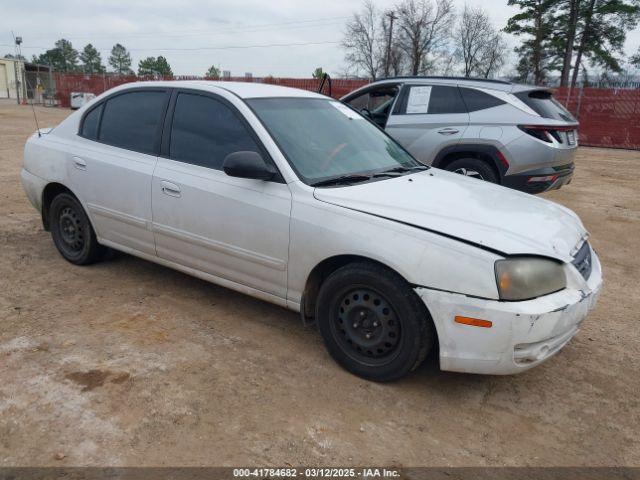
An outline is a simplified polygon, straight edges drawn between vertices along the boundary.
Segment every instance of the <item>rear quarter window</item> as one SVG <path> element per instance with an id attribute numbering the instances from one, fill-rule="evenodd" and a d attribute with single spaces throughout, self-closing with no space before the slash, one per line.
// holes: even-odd
<path id="1" fill-rule="evenodd" d="M 98 137 L 98 130 L 100 117 L 103 107 L 102 103 L 87 113 L 84 118 L 81 129 L 80 134 L 81 136 L 91 140 L 96 140 Z"/>
<path id="2" fill-rule="evenodd" d="M 473 112 L 495 107 L 505 104 L 506 102 L 494 96 L 476 89 L 462 87 L 461 89 L 462 96 L 469 112 Z"/>

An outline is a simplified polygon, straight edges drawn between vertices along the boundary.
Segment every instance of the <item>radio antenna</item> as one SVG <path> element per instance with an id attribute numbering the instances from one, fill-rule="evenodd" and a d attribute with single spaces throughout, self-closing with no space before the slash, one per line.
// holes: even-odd
<path id="1" fill-rule="evenodd" d="M 32 98 L 30 103 L 34 118 L 35 123 L 37 128 L 38 138 L 42 136 L 40 131 L 36 113 L 34 105 L 34 99 L 35 98 Z M 25 75 L 25 80 L 27 84 L 27 88 L 30 89 L 31 87 Z M 32 90 L 33 92 L 34 97 L 35 97 L 35 90 Z M 26 100 L 28 101 L 28 97 Z"/>

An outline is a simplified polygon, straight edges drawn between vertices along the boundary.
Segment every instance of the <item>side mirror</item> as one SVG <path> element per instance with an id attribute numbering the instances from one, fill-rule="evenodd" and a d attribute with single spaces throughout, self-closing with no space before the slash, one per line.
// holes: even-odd
<path id="1" fill-rule="evenodd" d="M 227 155 L 223 163 L 223 170 L 228 175 L 234 177 L 263 180 L 271 180 L 276 174 L 276 170 L 266 163 L 259 153 L 252 151 L 239 151 Z"/>

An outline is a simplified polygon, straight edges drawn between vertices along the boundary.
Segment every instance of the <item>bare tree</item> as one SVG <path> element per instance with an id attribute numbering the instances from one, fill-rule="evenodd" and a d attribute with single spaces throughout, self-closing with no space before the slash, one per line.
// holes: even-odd
<path id="1" fill-rule="evenodd" d="M 381 47 L 384 43 L 380 27 L 381 21 L 381 14 L 376 8 L 372 0 L 364 0 L 362 11 L 354 14 L 351 20 L 347 23 L 344 37 L 342 43 L 342 47 L 346 50 L 345 59 L 349 67 L 359 70 L 364 70 L 371 79 L 375 80 L 381 68 L 384 56 Z"/>
<path id="2" fill-rule="evenodd" d="M 501 33 L 494 28 L 486 12 L 481 8 L 470 7 L 466 3 L 455 30 L 456 38 L 460 41 L 456 51 L 458 57 L 462 62 L 462 70 L 465 77 L 474 76 L 488 78 L 501 69 L 505 62 L 506 43 Z"/>
<path id="3" fill-rule="evenodd" d="M 395 8 L 398 12 L 399 46 L 407 57 L 410 72 L 413 76 L 428 71 L 432 66 L 432 56 L 449 42 L 451 29 L 455 16 L 452 0 L 405 0 Z"/>
<path id="4" fill-rule="evenodd" d="M 489 18 L 485 11 L 478 7 L 469 7 L 466 3 L 464 9 L 455 30 L 457 39 L 459 39 L 458 54 L 463 63 L 463 73 L 465 77 L 469 77 L 476 73 L 480 68 L 488 41 L 493 35 L 493 27 Z"/>
<path id="5" fill-rule="evenodd" d="M 507 44 L 503 36 L 500 32 L 494 32 L 492 36 L 487 41 L 483 50 L 481 62 L 478 71 L 478 75 L 484 78 L 491 78 L 502 69 L 506 62 Z"/>

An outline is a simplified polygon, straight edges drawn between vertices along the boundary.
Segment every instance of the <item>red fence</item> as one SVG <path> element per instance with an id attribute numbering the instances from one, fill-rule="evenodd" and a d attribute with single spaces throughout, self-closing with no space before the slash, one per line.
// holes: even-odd
<path id="1" fill-rule="evenodd" d="M 70 107 L 70 92 L 89 92 L 98 95 L 111 88 L 126 83 L 150 79 L 133 76 L 120 76 L 108 74 L 101 75 L 67 74 L 55 73 L 56 96 L 60 106 L 65 107 Z M 230 81 L 265 83 L 297 88 L 312 91 L 317 91 L 320 85 L 320 80 L 314 79 L 277 78 L 273 77 L 253 78 L 239 77 L 227 79 Z M 336 79 L 331 81 L 332 87 L 331 93 L 334 98 L 338 98 L 367 83 L 365 80 Z M 202 80 L 207 78 L 182 76 L 173 78 L 175 80 Z M 323 93 L 328 93 L 328 84 L 323 87 Z M 223 80 L 210 78 L 209 80 Z"/>
<path id="2" fill-rule="evenodd" d="M 560 88 L 555 92 L 555 97 L 570 110 L 580 123 L 579 138 L 582 145 L 602 147 L 634 149 L 640 150 L 640 90 L 620 89 L 578 88 L 574 89 Z"/>
<path id="3" fill-rule="evenodd" d="M 559 88 L 556 93 L 556 98 L 568 108 L 580 122 L 580 144 L 588 146 L 635 149 L 640 150 L 640 90 L 581 88 L 573 89 Z M 115 86 L 144 79 L 135 76 L 64 74 L 55 74 L 58 103 L 62 106 L 69 107 L 70 93 L 75 91 L 99 94 Z M 240 77 L 228 79 L 234 81 L 247 81 L 287 86 L 312 91 L 318 90 L 321 81 L 314 79 L 276 78 L 272 77 L 252 78 Z M 365 80 L 332 79 L 332 97 L 338 98 L 367 83 Z M 203 77 L 175 77 L 179 80 L 201 80 Z M 328 93 L 328 87 L 324 86 L 323 92 Z"/>

